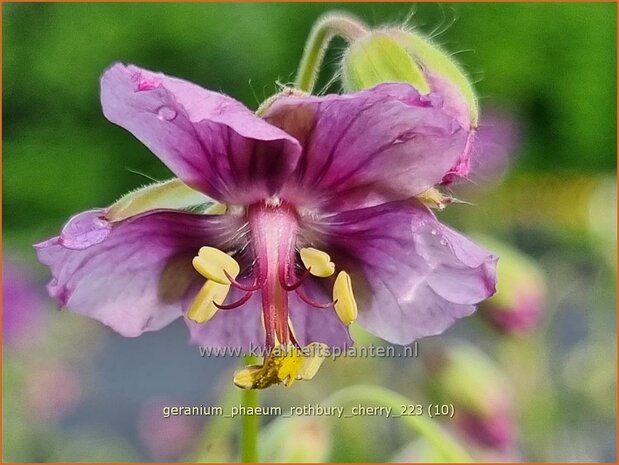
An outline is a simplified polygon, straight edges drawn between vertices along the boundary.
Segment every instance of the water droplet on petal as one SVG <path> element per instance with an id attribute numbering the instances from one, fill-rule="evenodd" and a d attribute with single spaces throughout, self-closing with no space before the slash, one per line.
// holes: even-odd
<path id="1" fill-rule="evenodd" d="M 170 121 L 176 118 L 177 114 L 177 111 L 171 107 L 167 106 L 161 106 L 157 111 L 157 116 L 160 120 L 165 121 Z"/>
<path id="2" fill-rule="evenodd" d="M 447 245 L 447 241 L 444 239 L 442 239 L 438 242 L 440 242 L 440 244 L 444 246 Z"/>
<path id="3" fill-rule="evenodd" d="M 60 244 L 65 247 L 76 250 L 81 250 L 99 243 L 105 239 L 111 231 L 111 224 L 102 217 L 104 213 L 102 209 L 97 209 L 84 212 L 74 216 L 69 221 L 63 228 L 60 237 Z"/>
<path id="4" fill-rule="evenodd" d="M 432 235 L 437 235 L 438 233 L 439 232 L 435 229 L 432 229 L 431 232 Z"/>

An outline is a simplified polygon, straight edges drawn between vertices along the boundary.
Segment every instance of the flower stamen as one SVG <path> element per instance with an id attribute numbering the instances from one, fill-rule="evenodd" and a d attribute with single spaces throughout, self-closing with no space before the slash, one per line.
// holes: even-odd
<path id="1" fill-rule="evenodd" d="M 300 251 L 301 260 L 309 273 L 317 277 L 328 277 L 334 274 L 335 270 L 335 265 L 331 260 L 330 256 L 325 252 L 311 247 L 309 248 L 302 248 Z"/>
<path id="2" fill-rule="evenodd" d="M 205 283 L 196 296 L 187 313 L 187 318 L 197 323 L 205 323 L 211 319 L 214 316 L 218 309 L 215 303 L 215 301 L 223 302 L 227 296 L 231 285 L 220 284 L 210 280 Z"/>
<path id="3" fill-rule="evenodd" d="M 264 280 L 257 280 L 254 284 L 250 286 L 246 286 L 240 283 L 225 270 L 224 269 L 224 273 L 226 277 L 232 285 L 241 290 L 248 292 L 252 292 L 256 291 L 261 288 L 264 284 Z"/>
<path id="4" fill-rule="evenodd" d="M 195 269 L 204 277 L 217 283 L 224 285 L 229 285 L 230 281 L 228 275 L 232 276 L 232 278 L 236 278 L 240 271 L 240 267 L 238 263 L 234 258 L 222 251 L 213 247 L 201 247 L 197 256 L 193 258 L 192 263 Z"/>
<path id="5" fill-rule="evenodd" d="M 222 304 L 218 304 L 217 302 L 213 302 L 214 306 L 221 310 L 229 310 L 237 308 L 241 306 L 247 302 L 251 297 L 254 293 L 252 291 L 248 291 L 243 297 L 232 303 L 224 305 Z"/>
<path id="6" fill-rule="evenodd" d="M 240 266 L 235 259 L 221 250 L 211 247 L 202 247 L 192 261 L 194 268 L 207 280 L 198 293 L 187 312 L 187 318 L 197 323 L 205 323 L 211 319 L 219 309 L 230 309 L 238 307 L 251 298 L 251 291 L 238 301 L 228 305 L 222 305 L 229 293 L 231 284 L 238 284 L 235 279 L 240 271 Z"/>
<path id="7" fill-rule="evenodd" d="M 333 290 L 334 307 L 339 318 L 345 325 L 349 325 L 356 320 L 358 312 L 356 301 L 353 293 L 351 279 L 347 272 L 341 271 L 336 278 Z"/>

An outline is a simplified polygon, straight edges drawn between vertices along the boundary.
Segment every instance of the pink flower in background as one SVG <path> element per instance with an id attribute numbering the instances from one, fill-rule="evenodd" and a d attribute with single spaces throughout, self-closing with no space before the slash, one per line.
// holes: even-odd
<path id="1" fill-rule="evenodd" d="M 490 183 L 495 182 L 503 176 L 514 162 L 517 156 L 521 139 L 521 127 L 515 115 L 508 110 L 497 106 L 484 108 L 480 125 L 477 130 L 474 149 L 471 155 L 469 177 L 476 183 Z"/>
<path id="2" fill-rule="evenodd" d="M 453 341 L 447 347 L 436 346 L 423 358 L 428 372 L 429 385 L 437 402 L 453 405 L 453 423 L 459 434 L 471 441 L 474 445 L 483 449 L 491 449 L 499 453 L 513 452 L 517 438 L 517 426 L 514 407 L 514 402 L 510 381 L 490 357 L 473 345 Z"/>
<path id="3" fill-rule="evenodd" d="M 531 331 L 538 327 L 542 320 L 547 292 L 546 277 L 542 268 L 535 260 L 513 246 L 495 239 L 481 236 L 479 240 L 484 244 L 501 255 L 502 259 L 497 270 L 500 281 L 496 294 L 482 304 L 479 314 L 494 327 L 502 332 L 512 334 L 519 334 Z"/>
<path id="4" fill-rule="evenodd" d="M 491 304 L 485 307 L 482 313 L 486 320 L 499 330 L 508 333 L 525 333 L 534 329 L 539 325 L 543 313 L 544 303 L 544 291 L 536 287 L 534 288 L 526 288 L 521 290 L 521 297 L 516 305 L 502 307 Z"/>
<path id="5" fill-rule="evenodd" d="M 512 414 L 506 411 L 502 411 L 500 407 L 491 409 L 491 413 L 487 415 L 479 415 L 473 412 L 466 411 L 458 412 L 454 419 L 455 423 L 462 434 L 479 445 L 486 448 L 494 449 L 498 451 L 508 451 L 512 449 L 516 432 L 516 425 Z"/>
<path id="6" fill-rule="evenodd" d="M 78 371 L 64 363 L 52 362 L 44 366 L 38 365 L 29 369 L 24 390 L 24 399 L 27 407 L 33 417 L 41 421 L 54 421 L 71 413 L 81 400 L 82 394 L 82 382 Z"/>
<path id="7" fill-rule="evenodd" d="M 8 346 L 29 346 L 41 336 L 43 326 L 44 310 L 43 296 L 38 291 L 38 286 L 30 272 L 27 268 L 5 252 L 2 265 L 2 325 L 3 345 Z"/>
<path id="8" fill-rule="evenodd" d="M 157 461 L 166 461 L 181 460 L 183 456 L 189 453 L 199 435 L 200 425 L 198 418 L 185 415 L 180 415 L 164 417 L 163 412 L 165 407 L 176 407 L 184 404 L 168 399 L 153 399 L 143 404 L 137 420 L 138 435 L 142 443 L 153 459 Z"/>

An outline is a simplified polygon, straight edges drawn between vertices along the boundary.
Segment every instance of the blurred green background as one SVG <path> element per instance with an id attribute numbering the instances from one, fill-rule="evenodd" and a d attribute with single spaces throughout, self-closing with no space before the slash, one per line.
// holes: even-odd
<path id="1" fill-rule="evenodd" d="M 519 337 L 501 335 L 474 317 L 457 324 L 444 340 L 474 340 L 509 381 L 518 434 L 513 449 L 503 455 L 471 448 L 477 457 L 540 461 L 615 461 L 616 271 L 616 5 L 612 3 L 490 4 L 257 3 L 193 4 L 3 4 L 3 264 L 10 256 L 32 275 L 33 287 L 41 292 L 48 275 L 37 263 L 30 245 L 57 233 L 70 215 L 89 208 L 106 206 L 124 193 L 149 181 L 169 177 L 169 171 L 134 138 L 105 120 L 99 108 L 98 79 L 103 70 L 117 60 L 178 76 L 230 95 L 254 109 L 277 89 L 275 82 L 291 83 L 311 24 L 323 11 L 342 10 L 357 14 L 370 25 L 408 23 L 432 36 L 459 60 L 475 82 L 482 107 L 501 111 L 517 141 L 507 155 L 510 170 L 452 188 L 457 195 L 478 207 L 453 206 L 440 218 L 469 233 L 491 235 L 531 256 L 548 281 L 542 322 L 535 332 Z M 147 409 L 158 402 L 222 403 L 234 361 L 200 360 L 196 350 L 185 347 L 185 335 L 178 325 L 137 340 L 123 340 L 99 325 L 52 311 L 54 305 L 44 300 L 44 335 L 32 348 L 4 347 L 4 460 L 174 460 L 189 456 L 207 460 L 234 460 L 235 424 L 203 425 L 198 422 L 168 422 L 153 430 L 146 427 L 161 420 Z M 425 460 L 432 454 L 396 420 L 363 418 L 330 423 L 323 417 L 296 434 L 314 461 Z M 314 382 L 287 390 L 267 391 L 265 403 L 291 405 L 318 401 L 338 389 L 354 383 L 378 384 L 419 399 L 428 394 L 421 360 L 356 360 L 330 362 Z M 43 419 L 27 385 L 33 371 L 61 365 L 76 378 L 73 398 L 48 402 L 71 406 Z M 345 44 L 336 40 L 327 57 L 319 88 L 333 76 Z M 271 425 L 264 443 L 288 440 L 275 419 L 263 419 Z M 58 381 L 50 374 L 46 392 L 66 390 L 64 374 Z M 164 438 L 177 438 L 167 447 Z"/>

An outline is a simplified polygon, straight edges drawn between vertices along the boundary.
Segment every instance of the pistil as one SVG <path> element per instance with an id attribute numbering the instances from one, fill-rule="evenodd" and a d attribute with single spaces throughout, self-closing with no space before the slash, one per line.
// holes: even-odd
<path id="1" fill-rule="evenodd" d="M 290 275 L 294 275 L 296 259 L 296 241 L 298 226 L 298 218 L 294 209 L 285 203 L 275 202 L 262 203 L 249 206 L 248 213 L 249 223 L 256 260 L 258 282 L 263 283 L 261 291 L 262 299 L 262 309 L 265 326 L 267 348 L 272 349 L 277 343 L 286 344 L 290 341 L 290 334 L 288 322 L 288 295 L 287 290 L 283 288 L 280 282 L 280 276 L 286 277 Z"/>

